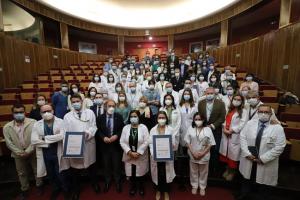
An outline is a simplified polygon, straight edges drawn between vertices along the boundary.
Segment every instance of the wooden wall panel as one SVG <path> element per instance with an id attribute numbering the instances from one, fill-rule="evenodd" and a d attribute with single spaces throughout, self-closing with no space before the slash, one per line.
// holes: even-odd
<path id="1" fill-rule="evenodd" d="M 245 42 L 217 49 L 211 52 L 218 62 L 223 65 L 234 64 L 242 68 L 244 68 L 258 76 L 260 78 L 276 85 L 284 90 L 291 91 L 300 96 L 300 88 L 299 84 L 300 76 L 300 23 L 296 23 L 284 28 L 269 33 Z M 289 65 L 288 69 L 283 69 L 283 65 Z M 240 57 L 236 57 L 236 54 L 240 54 Z"/>
<path id="2" fill-rule="evenodd" d="M 33 80 L 34 77 L 40 73 L 45 73 L 51 68 L 63 68 L 67 67 L 71 64 L 77 64 L 84 63 L 88 60 L 103 60 L 108 56 L 102 55 L 96 55 L 76 52 L 72 51 L 53 48 L 48 47 L 41 45 L 36 44 L 14 38 L 9 36 L 5 36 L 4 34 L 0 34 L 0 68 L 2 68 L 2 71 L 0 71 L 0 91 L 4 88 L 15 87 L 22 83 L 25 80 Z M 29 56 L 30 60 L 30 63 L 25 62 L 25 56 Z M 53 58 L 57 55 L 57 59 Z"/>

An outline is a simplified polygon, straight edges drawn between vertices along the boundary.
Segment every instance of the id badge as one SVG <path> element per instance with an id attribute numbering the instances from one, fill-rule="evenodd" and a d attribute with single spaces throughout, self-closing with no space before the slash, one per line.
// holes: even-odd
<path id="1" fill-rule="evenodd" d="M 135 153 L 136 149 L 135 146 L 132 146 L 132 149 Z"/>

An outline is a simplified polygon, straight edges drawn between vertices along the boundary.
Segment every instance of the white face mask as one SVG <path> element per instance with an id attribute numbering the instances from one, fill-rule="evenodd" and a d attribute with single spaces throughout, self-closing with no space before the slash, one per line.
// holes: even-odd
<path id="1" fill-rule="evenodd" d="M 140 102 L 139 105 L 139 107 L 144 108 L 146 107 L 146 103 L 144 102 Z"/>
<path id="2" fill-rule="evenodd" d="M 185 88 L 191 88 L 191 84 L 185 84 Z"/>
<path id="3" fill-rule="evenodd" d="M 166 123 L 166 119 L 158 119 L 158 123 L 160 126 L 164 126 Z"/>
<path id="4" fill-rule="evenodd" d="M 122 96 L 120 97 L 119 98 L 120 101 L 125 101 L 125 97 Z"/>
<path id="5" fill-rule="evenodd" d="M 260 121 L 264 123 L 269 121 L 270 119 L 270 115 L 268 114 L 262 113 L 258 113 L 258 117 Z"/>
<path id="6" fill-rule="evenodd" d="M 96 92 L 92 92 L 94 91 L 90 92 L 90 96 L 94 97 L 96 94 Z"/>
<path id="7" fill-rule="evenodd" d="M 37 105 L 42 106 L 46 104 L 45 100 L 38 100 L 37 103 Z"/>
<path id="8" fill-rule="evenodd" d="M 252 106 L 254 106 L 258 104 L 258 99 L 256 98 L 250 98 L 249 100 L 248 98 L 248 103 Z"/>
<path id="9" fill-rule="evenodd" d="M 165 99 L 165 104 L 168 105 L 168 106 L 172 104 L 172 100 L 167 99 L 166 101 Z"/>
<path id="10" fill-rule="evenodd" d="M 242 102 L 237 100 L 233 100 L 232 103 L 234 107 L 239 107 L 240 106 Z"/>
<path id="11" fill-rule="evenodd" d="M 114 113 L 115 108 L 113 107 L 109 107 L 107 111 L 107 113 L 111 115 L 112 114 Z"/>
<path id="12" fill-rule="evenodd" d="M 195 120 L 195 123 L 197 127 L 201 127 L 203 125 L 203 121 L 201 120 Z"/>
<path id="13" fill-rule="evenodd" d="M 78 88 L 74 88 L 72 89 L 73 93 L 78 93 Z"/>
<path id="14" fill-rule="evenodd" d="M 154 85 L 150 85 L 149 88 L 150 89 L 152 90 L 156 87 Z"/>
<path id="15" fill-rule="evenodd" d="M 103 103 L 103 99 L 102 98 L 100 99 L 95 99 L 94 102 L 96 105 L 102 105 Z"/>
<path id="16" fill-rule="evenodd" d="M 67 92 L 68 91 L 68 87 L 64 87 L 64 85 L 61 89 L 62 92 Z"/>
<path id="17" fill-rule="evenodd" d="M 109 81 L 112 82 L 113 82 L 114 79 L 113 78 L 109 78 Z"/>
<path id="18" fill-rule="evenodd" d="M 138 121 L 138 117 L 130 117 L 130 122 L 133 124 L 138 124 L 139 120 Z"/>
<path id="19" fill-rule="evenodd" d="M 244 97 L 248 95 L 248 91 L 246 89 L 245 91 L 241 91 L 242 96 L 244 96 Z"/>
<path id="20" fill-rule="evenodd" d="M 44 113 L 42 114 L 42 118 L 47 121 L 53 119 L 54 116 L 53 113 L 49 112 Z"/>
<path id="21" fill-rule="evenodd" d="M 123 89 L 120 87 L 116 87 L 116 91 L 119 92 Z"/>
<path id="22" fill-rule="evenodd" d="M 211 79 L 212 82 L 216 82 L 217 79 L 215 78 L 211 78 Z"/>
<path id="23" fill-rule="evenodd" d="M 99 77 L 94 77 L 94 79 L 97 83 L 99 81 Z"/>

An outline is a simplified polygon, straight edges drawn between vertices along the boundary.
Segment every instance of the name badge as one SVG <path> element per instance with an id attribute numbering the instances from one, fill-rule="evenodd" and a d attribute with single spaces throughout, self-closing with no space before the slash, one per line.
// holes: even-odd
<path id="1" fill-rule="evenodd" d="M 135 146 L 132 146 L 132 149 L 135 153 L 136 149 Z"/>

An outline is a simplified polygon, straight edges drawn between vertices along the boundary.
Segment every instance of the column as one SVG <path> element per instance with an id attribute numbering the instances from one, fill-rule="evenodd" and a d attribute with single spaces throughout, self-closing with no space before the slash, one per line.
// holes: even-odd
<path id="1" fill-rule="evenodd" d="M 227 46 L 228 44 L 228 19 L 227 19 L 221 22 L 221 31 L 220 42 L 220 46 L 223 47 Z"/>
<path id="2" fill-rule="evenodd" d="M 2 1 L 0 0 L 0 33 L 4 32 L 3 15 L 2 6 Z"/>
<path id="3" fill-rule="evenodd" d="M 60 29 L 61 41 L 61 45 L 62 49 L 69 49 L 69 45 L 68 30 L 68 25 L 62 22 L 60 22 Z"/>
<path id="4" fill-rule="evenodd" d="M 291 9 L 292 0 L 281 0 L 280 14 L 279 27 L 280 28 L 285 26 L 289 24 L 290 23 Z"/>
<path id="5" fill-rule="evenodd" d="M 168 35 L 168 52 L 169 50 L 174 48 L 174 35 L 172 34 L 170 35 Z"/>
<path id="6" fill-rule="evenodd" d="M 118 53 L 124 55 L 125 50 L 124 49 L 124 36 L 118 35 Z"/>

